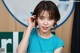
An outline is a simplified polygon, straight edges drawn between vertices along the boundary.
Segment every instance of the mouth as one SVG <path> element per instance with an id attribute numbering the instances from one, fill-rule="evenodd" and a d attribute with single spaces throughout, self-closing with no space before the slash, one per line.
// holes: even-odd
<path id="1" fill-rule="evenodd" d="M 44 31 L 45 30 L 46 30 L 50 27 L 42 27 Z"/>

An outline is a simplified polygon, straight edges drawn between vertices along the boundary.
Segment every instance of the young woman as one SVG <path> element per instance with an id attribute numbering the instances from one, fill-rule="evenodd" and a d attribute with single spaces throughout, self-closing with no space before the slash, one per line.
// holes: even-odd
<path id="1" fill-rule="evenodd" d="M 59 37 L 54 34 L 51 33 L 51 28 L 57 25 L 57 22 L 60 18 L 60 14 L 58 9 L 56 5 L 51 1 L 41 1 L 36 7 L 34 10 L 33 14 L 28 20 L 29 25 L 25 31 L 24 32 L 23 37 L 17 49 L 17 52 L 20 53 L 47 53 L 45 52 L 50 53 L 61 53 L 63 48 L 64 44 L 63 40 L 59 38 Z M 39 26 L 38 27 L 38 28 L 35 27 Z"/>

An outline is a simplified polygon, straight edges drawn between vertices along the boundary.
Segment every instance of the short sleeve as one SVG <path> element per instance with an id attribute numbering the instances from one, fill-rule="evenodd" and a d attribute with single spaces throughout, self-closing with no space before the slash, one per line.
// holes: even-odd
<path id="1" fill-rule="evenodd" d="M 62 39 L 58 39 L 57 42 L 55 49 L 62 47 L 64 47 L 64 41 Z"/>

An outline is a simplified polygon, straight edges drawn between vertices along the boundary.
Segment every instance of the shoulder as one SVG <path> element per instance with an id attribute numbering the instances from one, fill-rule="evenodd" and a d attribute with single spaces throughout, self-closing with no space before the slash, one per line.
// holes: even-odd
<path id="1" fill-rule="evenodd" d="M 37 33 L 35 28 L 33 28 L 30 34 L 29 41 L 30 44 L 33 40 L 37 39 L 36 38 L 36 33 Z"/>
<path id="2" fill-rule="evenodd" d="M 36 29 L 34 27 L 31 32 L 30 36 L 35 34 L 36 33 Z"/>
<path id="3" fill-rule="evenodd" d="M 30 34 L 30 39 L 35 38 L 35 37 L 37 34 L 37 29 L 35 28 L 33 28 Z"/>
<path id="4" fill-rule="evenodd" d="M 55 36 L 55 40 L 59 42 L 64 42 L 61 38 L 56 35 L 53 36 Z"/>
<path id="5" fill-rule="evenodd" d="M 56 44 L 55 50 L 56 49 L 60 47 L 64 47 L 64 42 L 61 38 L 56 35 L 55 34 L 55 39 L 54 37 Z"/>

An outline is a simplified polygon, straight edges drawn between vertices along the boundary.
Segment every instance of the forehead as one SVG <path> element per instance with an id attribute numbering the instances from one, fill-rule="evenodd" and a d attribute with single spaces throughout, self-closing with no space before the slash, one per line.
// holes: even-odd
<path id="1" fill-rule="evenodd" d="M 47 11 L 42 11 L 40 14 L 40 16 L 49 17 L 49 12 Z"/>

